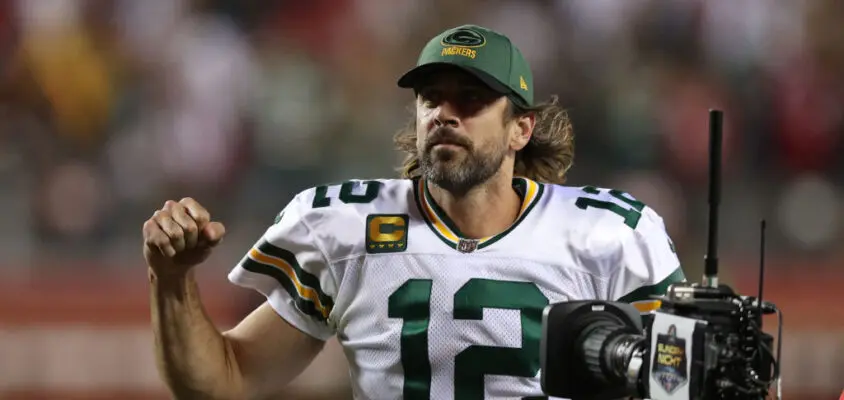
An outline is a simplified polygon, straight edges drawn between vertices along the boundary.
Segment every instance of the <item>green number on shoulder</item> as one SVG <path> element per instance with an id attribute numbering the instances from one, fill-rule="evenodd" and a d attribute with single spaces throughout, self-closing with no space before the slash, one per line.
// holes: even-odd
<path id="1" fill-rule="evenodd" d="M 520 310 L 522 346 L 517 348 L 472 345 L 455 356 L 455 399 L 484 399 L 484 375 L 501 375 L 521 377 L 535 377 L 541 365 L 539 360 L 542 311 L 549 301 L 533 282 L 502 281 L 476 278 L 470 280 L 454 294 L 454 304 L 453 319 L 458 320 L 482 320 L 484 308 Z M 388 314 L 390 318 L 403 318 L 401 338 L 401 362 L 404 369 L 403 399 L 430 399 L 431 369 L 428 353 L 428 329 L 430 318 L 431 295 L 432 281 L 424 279 L 410 279 L 389 296 Z"/>
<path id="2" fill-rule="evenodd" d="M 614 198 L 630 206 L 632 208 L 625 208 L 615 202 L 599 200 L 591 197 L 577 197 L 575 204 L 578 208 L 585 209 L 590 207 L 608 210 L 622 217 L 626 225 L 635 230 L 641 217 L 641 212 L 645 206 L 643 203 L 632 198 L 626 193 L 616 190 L 609 190 L 608 193 Z M 590 186 L 585 186 L 582 190 L 588 194 L 597 195 L 601 193 L 600 189 Z"/>
<path id="3" fill-rule="evenodd" d="M 345 182 L 340 185 L 340 191 L 338 197 L 343 203 L 368 203 L 377 198 L 382 186 L 382 182 L 369 180 L 360 182 L 356 181 L 349 181 Z M 324 185 L 316 188 L 314 199 L 312 203 L 313 208 L 329 207 L 332 199 L 328 197 L 328 188 L 334 185 Z M 356 186 L 361 186 L 365 187 L 362 193 L 354 193 Z"/>

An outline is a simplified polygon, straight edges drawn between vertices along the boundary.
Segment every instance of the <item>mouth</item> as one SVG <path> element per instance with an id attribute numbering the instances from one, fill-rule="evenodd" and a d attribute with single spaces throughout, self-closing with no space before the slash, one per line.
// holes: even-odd
<path id="1" fill-rule="evenodd" d="M 440 148 L 449 149 L 456 149 L 465 148 L 462 145 L 453 143 L 438 143 L 431 146 L 432 150 Z"/>
<path id="2" fill-rule="evenodd" d="M 440 128 L 430 133 L 426 148 L 426 152 L 432 152 L 436 150 L 449 153 L 457 151 L 461 149 L 471 150 L 471 143 L 466 138 L 462 137 L 457 133 L 447 128 Z"/>
<path id="3" fill-rule="evenodd" d="M 428 151 L 432 151 L 438 149 L 454 150 L 463 149 L 468 149 L 468 146 L 456 139 L 448 138 L 439 138 L 432 141 L 428 146 Z"/>

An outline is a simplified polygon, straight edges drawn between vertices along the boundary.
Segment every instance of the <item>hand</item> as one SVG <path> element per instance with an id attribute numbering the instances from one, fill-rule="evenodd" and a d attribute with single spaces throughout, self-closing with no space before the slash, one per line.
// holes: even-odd
<path id="1" fill-rule="evenodd" d="M 143 224 L 144 247 L 143 252 L 148 265 L 157 276 L 168 275 L 183 275 L 194 266 L 204 261 L 210 254 L 214 246 L 220 243 L 226 233 L 223 223 L 211 221 L 209 212 L 205 208 L 192 198 L 184 198 L 178 202 L 168 200 L 162 209 L 158 210 Z"/>

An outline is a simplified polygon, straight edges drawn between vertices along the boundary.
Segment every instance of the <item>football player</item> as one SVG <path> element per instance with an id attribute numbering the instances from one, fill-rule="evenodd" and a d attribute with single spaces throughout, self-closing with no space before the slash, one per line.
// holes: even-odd
<path id="1" fill-rule="evenodd" d="M 329 338 L 337 337 L 349 362 L 354 395 L 361 399 L 466 399 L 539 397 L 541 314 L 549 303 L 579 299 L 634 301 L 644 312 L 653 307 L 648 296 L 662 293 L 669 284 L 685 279 L 660 215 L 625 192 L 594 187 L 562 186 L 573 157 L 572 130 L 565 113 L 555 101 L 535 103 L 531 70 L 517 47 L 504 34 L 468 24 L 441 33 L 424 47 L 415 66 L 397 81 L 415 94 L 415 119 L 395 136 L 397 146 L 408 154 L 400 179 L 357 180 L 315 187 L 295 196 L 229 274 L 232 283 L 261 292 L 268 300 L 231 330 L 220 333 L 203 311 L 192 268 L 203 261 L 224 235 L 224 228 L 196 200 L 169 201 L 144 224 L 145 255 L 150 271 L 153 322 L 159 370 L 172 392 L 179 398 L 251 399 L 271 397 L 306 368 Z"/>

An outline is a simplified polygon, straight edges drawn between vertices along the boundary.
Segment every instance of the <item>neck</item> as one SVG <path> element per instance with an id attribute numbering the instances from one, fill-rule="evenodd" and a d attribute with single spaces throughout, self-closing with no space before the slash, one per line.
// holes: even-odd
<path id="1" fill-rule="evenodd" d="M 428 185 L 431 196 L 466 238 L 478 239 L 495 235 L 504 231 L 515 222 L 518 217 L 522 202 L 512 185 L 513 174 L 500 172 L 483 184 L 464 193 L 456 195 L 428 181 Z"/>

